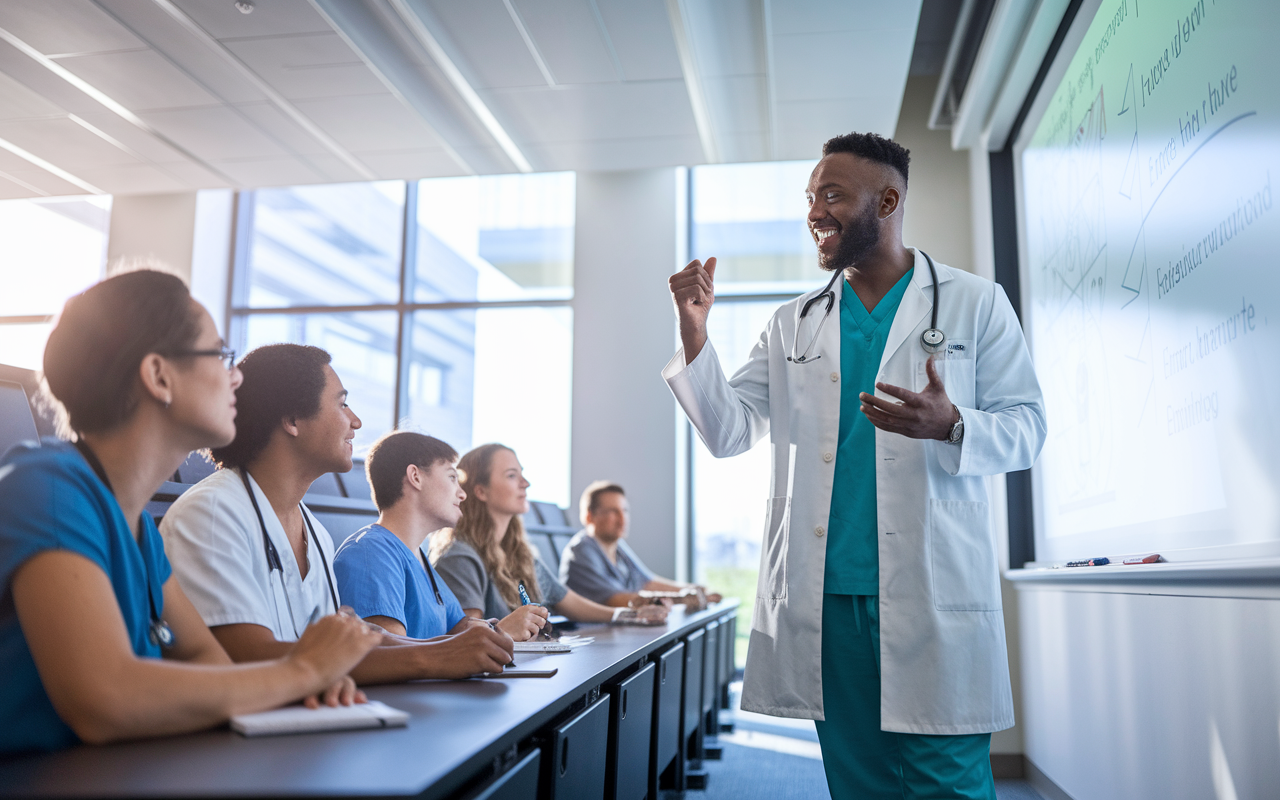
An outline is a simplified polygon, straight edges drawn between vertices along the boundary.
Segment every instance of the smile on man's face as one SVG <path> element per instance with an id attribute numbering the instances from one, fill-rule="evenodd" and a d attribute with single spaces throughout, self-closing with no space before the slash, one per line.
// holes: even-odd
<path id="1" fill-rule="evenodd" d="M 873 193 L 872 188 L 884 182 L 880 167 L 863 158 L 847 153 L 836 153 L 822 159 L 812 173 L 806 195 L 809 204 L 808 225 L 818 249 L 819 265 L 825 270 L 843 269 L 858 264 L 879 244 L 881 222 L 878 215 L 878 195 Z"/>

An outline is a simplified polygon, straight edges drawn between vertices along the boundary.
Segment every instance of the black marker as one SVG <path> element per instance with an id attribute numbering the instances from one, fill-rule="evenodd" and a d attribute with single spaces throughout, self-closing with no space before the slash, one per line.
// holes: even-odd
<path id="1" fill-rule="evenodd" d="M 1078 561 L 1068 562 L 1065 566 L 1070 567 L 1104 566 L 1110 563 L 1110 559 L 1106 557 L 1101 557 Z"/>

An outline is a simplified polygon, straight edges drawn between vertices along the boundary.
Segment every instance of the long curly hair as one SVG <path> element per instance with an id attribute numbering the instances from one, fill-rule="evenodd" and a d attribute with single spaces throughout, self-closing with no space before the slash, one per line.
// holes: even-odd
<path id="1" fill-rule="evenodd" d="M 500 543 L 496 539 L 487 504 L 476 496 L 475 486 L 489 486 L 495 455 L 502 450 L 514 453 L 512 449 L 495 442 L 476 447 L 461 457 L 457 465 L 466 498 L 461 502 L 462 517 L 454 528 L 441 530 L 431 536 L 430 557 L 434 563 L 447 551 L 455 540 L 467 543 L 477 552 L 490 578 L 509 607 L 513 609 L 522 604 L 517 587 L 522 580 L 533 601 L 541 601 L 534 565 L 534 551 L 527 540 L 520 515 L 513 516 Z"/>

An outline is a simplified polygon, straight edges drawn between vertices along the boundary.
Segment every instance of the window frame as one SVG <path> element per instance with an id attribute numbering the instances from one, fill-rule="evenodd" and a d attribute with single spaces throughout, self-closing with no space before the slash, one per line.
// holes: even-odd
<path id="1" fill-rule="evenodd" d="M 352 305 L 330 305 L 251 307 L 248 302 L 249 278 L 249 257 L 252 244 L 257 190 L 238 191 L 235 198 L 232 252 L 225 314 L 227 338 L 238 351 L 243 351 L 247 340 L 247 325 L 249 318 L 257 315 L 292 316 L 362 312 L 396 312 L 395 374 L 392 430 L 398 430 L 410 407 L 409 370 L 411 359 L 413 314 L 419 311 L 436 311 L 531 307 L 572 307 L 573 298 L 521 300 L 412 302 L 413 285 L 417 275 L 418 258 L 417 245 L 419 180 L 405 180 L 398 296 L 396 302 Z"/>

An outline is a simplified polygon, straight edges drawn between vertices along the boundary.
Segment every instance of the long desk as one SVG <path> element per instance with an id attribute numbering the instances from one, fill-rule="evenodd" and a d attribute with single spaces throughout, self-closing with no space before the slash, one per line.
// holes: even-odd
<path id="1" fill-rule="evenodd" d="M 189 735 L 104 746 L 83 746 L 59 753 L 0 759 L 0 795 L 46 797 L 406 797 L 443 798 L 468 795 L 476 785 L 519 761 L 534 746 L 544 743 L 551 728 L 608 695 L 608 688 L 713 621 L 735 617 L 738 601 L 727 601 L 695 614 L 675 609 L 664 627 L 582 626 L 578 632 L 595 638 L 594 643 L 567 654 L 517 654 L 518 667 L 558 668 L 559 673 L 548 679 L 501 679 L 458 681 L 425 681 L 366 689 L 368 696 L 411 714 L 407 728 L 246 739 L 226 728 Z M 702 675 L 685 677 L 689 684 L 701 687 Z M 722 669 L 717 682 L 728 683 Z M 708 669 L 720 660 L 707 658 Z"/>

